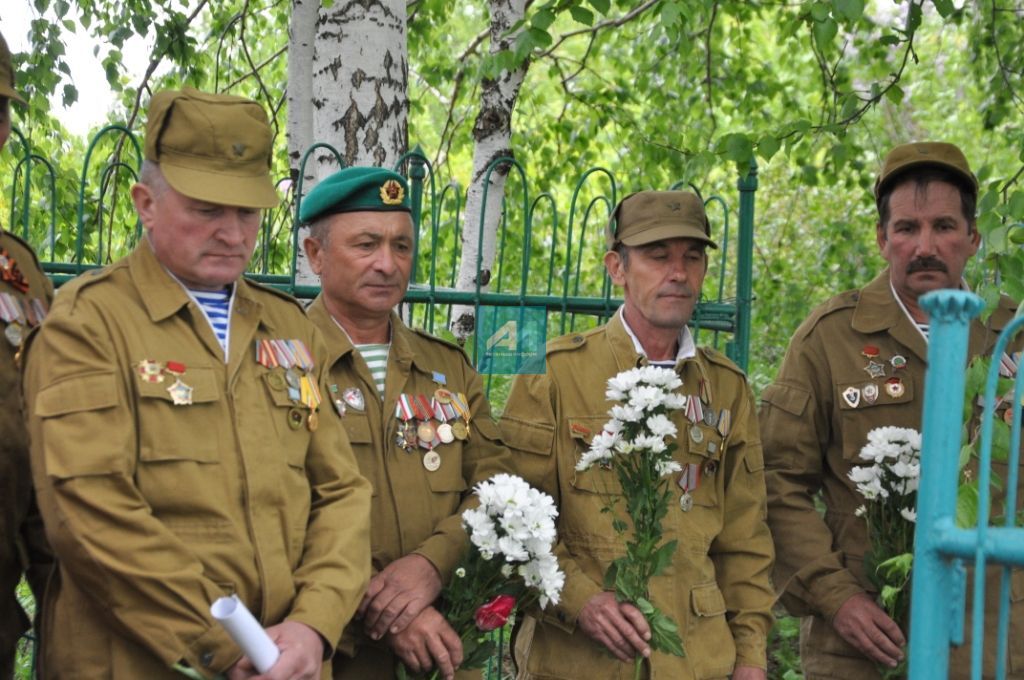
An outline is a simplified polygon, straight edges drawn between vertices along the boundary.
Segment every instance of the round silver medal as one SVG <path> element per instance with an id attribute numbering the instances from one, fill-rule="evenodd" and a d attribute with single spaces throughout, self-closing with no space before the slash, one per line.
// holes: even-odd
<path id="1" fill-rule="evenodd" d="M 436 451 L 430 450 L 423 457 L 423 465 L 426 470 L 430 472 L 436 471 L 440 468 L 441 462 L 441 457 Z"/>
<path id="2" fill-rule="evenodd" d="M 6 326 L 4 333 L 9 343 L 13 346 L 18 347 L 20 346 L 24 335 L 22 326 L 17 323 L 11 323 Z"/>
<path id="3" fill-rule="evenodd" d="M 693 505 L 693 497 L 687 492 L 680 497 L 679 505 L 683 512 L 688 512 L 692 509 Z"/>
<path id="4" fill-rule="evenodd" d="M 441 442 L 446 444 L 454 441 L 454 434 L 451 425 L 446 422 L 441 424 L 437 428 L 436 433 Z"/>

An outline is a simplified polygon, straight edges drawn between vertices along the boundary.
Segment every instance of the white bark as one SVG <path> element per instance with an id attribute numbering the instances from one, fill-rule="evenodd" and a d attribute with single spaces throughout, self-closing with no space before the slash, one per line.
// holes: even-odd
<path id="1" fill-rule="evenodd" d="M 301 157 L 313 141 L 313 90 L 312 67 L 320 0 L 293 0 L 289 28 L 287 99 L 288 106 L 287 131 L 289 162 L 293 181 L 297 179 Z M 314 178 L 307 173 L 306 182 Z"/>
<path id="2" fill-rule="evenodd" d="M 301 78 L 307 68 L 310 87 L 309 121 L 296 119 L 296 140 L 306 139 L 299 156 L 314 142 L 326 142 L 338 150 L 346 166 L 371 165 L 392 168 L 407 148 L 408 78 L 405 0 L 337 0 L 328 8 L 321 7 L 320 0 L 294 0 L 296 13 L 302 3 L 312 5 L 315 13 L 312 19 L 305 15 L 309 8 L 303 7 L 303 18 L 292 16 L 292 41 L 289 54 L 308 61 L 308 65 L 296 64 Z M 307 162 L 304 193 L 308 193 L 317 181 L 339 169 L 331 153 L 319 149 Z M 309 266 L 300 244 L 308 231 L 300 229 L 296 282 L 301 285 L 317 285 L 318 281 Z M 315 39 L 308 52 L 293 42 L 306 31 L 310 21 L 314 21 Z M 305 125 L 309 126 L 309 137 L 303 137 Z M 294 69 L 289 63 L 289 78 Z M 294 153 L 290 138 L 289 153 Z"/>
<path id="3" fill-rule="evenodd" d="M 519 91 L 528 67 L 527 61 L 513 71 L 503 71 L 496 80 L 486 79 L 482 83 L 481 106 L 473 128 L 475 142 L 472 181 L 467 192 L 460 267 L 456 285 L 459 290 L 476 290 L 478 250 L 482 211 L 484 236 L 480 275 L 480 291 L 487 290 L 495 257 L 496 239 L 506 181 L 510 167 L 497 166 L 487 178 L 487 167 L 497 158 L 514 156 L 511 146 L 511 117 Z M 509 33 L 510 28 L 524 17 L 525 0 L 489 0 L 491 45 L 490 52 L 494 54 L 513 46 L 519 31 Z M 474 308 L 470 306 L 458 306 L 452 310 L 452 332 L 459 338 L 467 338 L 475 328 Z M 487 185 L 487 203 L 482 203 L 485 181 Z"/>

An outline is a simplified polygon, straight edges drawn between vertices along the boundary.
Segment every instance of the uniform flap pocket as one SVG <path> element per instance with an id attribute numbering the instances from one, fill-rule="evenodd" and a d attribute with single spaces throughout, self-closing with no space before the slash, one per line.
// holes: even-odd
<path id="1" fill-rule="evenodd" d="M 610 420 L 610 416 L 604 415 L 602 416 L 573 417 L 567 418 L 568 430 L 570 437 L 581 442 L 588 448 L 595 435 L 600 434 L 604 429 L 605 424 Z"/>
<path id="2" fill-rule="evenodd" d="M 436 470 L 426 472 L 431 491 L 439 493 L 462 492 L 469 487 L 462 473 L 461 458 L 457 450 L 450 448 L 454 445 L 443 445 L 433 450 L 441 459 L 440 467 Z"/>
<path id="3" fill-rule="evenodd" d="M 860 381 L 837 384 L 835 399 L 842 411 L 846 411 L 913 402 L 914 398 L 914 385 L 913 381 L 898 375 L 887 378 L 869 379 Z"/>
<path id="4" fill-rule="evenodd" d="M 189 368 L 176 379 L 191 389 L 191 404 L 214 402 L 218 400 L 219 396 L 213 369 L 208 367 L 199 367 L 195 368 Z M 138 380 L 138 393 L 143 398 L 154 398 L 169 401 L 174 401 L 169 389 L 176 384 L 175 376 L 167 374 L 161 382 L 152 382 L 145 380 Z"/>
<path id="5" fill-rule="evenodd" d="M 710 617 L 724 615 L 726 612 L 726 605 L 722 594 L 716 583 L 695 586 L 691 592 L 692 608 L 694 613 L 699 616 Z"/>
<path id="6" fill-rule="evenodd" d="M 290 397 L 284 371 L 282 370 L 273 369 L 262 374 L 263 380 L 267 387 L 273 403 L 277 406 L 284 407 L 290 407 L 296 404 Z"/>
<path id="7" fill-rule="evenodd" d="M 507 446 L 513 449 L 539 455 L 550 455 L 552 448 L 554 436 L 554 426 L 522 420 L 514 417 L 504 416 L 500 422 L 502 437 Z"/>
<path id="8" fill-rule="evenodd" d="M 367 414 L 355 414 L 350 412 L 341 418 L 343 424 L 350 442 L 354 444 L 368 444 L 372 442 L 372 432 Z"/>
<path id="9" fill-rule="evenodd" d="M 584 470 L 574 470 L 571 485 L 575 490 L 605 495 L 622 495 L 622 488 L 616 473 L 612 470 L 596 465 Z"/>
<path id="10" fill-rule="evenodd" d="M 761 400 L 794 416 L 802 416 L 811 396 L 810 392 L 796 387 L 778 383 L 773 383 L 762 390 Z"/>
<path id="11" fill-rule="evenodd" d="M 116 406 L 118 402 L 117 377 L 114 372 L 105 372 L 72 377 L 48 386 L 40 391 L 36 396 L 34 407 L 35 415 L 45 418 L 65 415 L 77 412 L 100 410 Z"/>
<path id="12" fill-rule="evenodd" d="M 502 433 L 497 423 L 489 416 L 483 416 L 472 421 L 472 427 L 487 440 L 492 441 L 502 441 Z"/>

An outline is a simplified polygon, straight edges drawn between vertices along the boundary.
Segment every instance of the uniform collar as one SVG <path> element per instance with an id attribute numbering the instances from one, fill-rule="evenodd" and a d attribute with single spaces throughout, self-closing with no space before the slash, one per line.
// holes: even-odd
<path id="1" fill-rule="evenodd" d="M 128 265 L 130 274 L 137 287 L 148 314 L 153 322 L 159 322 L 174 315 L 183 307 L 188 305 L 191 299 L 183 287 L 165 268 L 157 259 L 147 239 L 143 238 L 128 258 Z M 241 276 L 234 284 L 234 309 L 244 315 L 261 312 L 262 304 L 254 297 L 252 288 Z"/>
<path id="2" fill-rule="evenodd" d="M 328 346 L 329 365 L 332 366 L 343 357 L 352 352 L 355 348 L 351 338 L 340 326 L 327 310 L 321 292 L 308 308 L 307 315 L 322 331 Z M 389 361 L 396 361 L 400 366 L 407 367 L 416 362 L 417 358 L 411 343 L 411 331 L 393 310 L 390 315 L 391 340 L 390 344 Z"/>
<path id="3" fill-rule="evenodd" d="M 696 347 L 691 333 L 685 324 L 679 333 L 677 341 L 678 345 L 677 354 L 675 358 L 675 363 L 694 357 L 696 353 Z M 634 349 L 637 354 L 646 357 L 646 353 L 641 343 L 627 322 L 624 317 L 623 306 L 620 307 L 617 314 L 622 324 L 623 328 L 633 342 Z"/>
<path id="4" fill-rule="evenodd" d="M 619 312 L 613 315 L 606 325 L 606 335 L 617 364 L 617 372 L 631 369 L 641 365 L 646 359 L 641 346 L 638 343 Z M 686 335 L 690 337 L 689 343 L 685 343 L 681 332 L 680 341 L 680 351 L 677 355 L 676 362 L 677 367 L 682 363 L 696 357 L 696 352 L 689 329 L 684 326 Z M 688 344 L 690 350 L 686 352 Z"/>
<path id="5" fill-rule="evenodd" d="M 923 336 L 895 298 L 890 281 L 890 269 L 887 267 L 859 292 L 851 323 L 853 330 L 865 334 L 886 332 L 917 355 L 920 359 L 927 359 L 927 344 Z"/>

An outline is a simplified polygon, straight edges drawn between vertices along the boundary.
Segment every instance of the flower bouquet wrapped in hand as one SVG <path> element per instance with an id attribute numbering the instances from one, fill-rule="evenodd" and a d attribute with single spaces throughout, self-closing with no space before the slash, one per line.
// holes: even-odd
<path id="1" fill-rule="evenodd" d="M 866 520 L 870 547 L 863 560 L 867 576 L 879 591 L 883 609 L 904 631 L 908 630 L 910 605 L 910 581 L 916 516 L 916 498 L 920 476 L 921 434 L 913 428 L 881 427 L 868 432 L 868 441 L 859 454 L 859 458 L 872 464 L 851 468 L 848 475 L 866 502 L 856 510 Z"/>
<path id="2" fill-rule="evenodd" d="M 463 522 L 470 539 L 470 545 L 453 577 L 442 592 L 441 612 L 460 638 L 463 648 L 462 669 L 483 668 L 494 653 L 495 644 L 487 633 L 503 626 L 514 611 L 526 609 L 536 603 L 543 609 L 550 603 L 558 603 L 565 578 L 552 551 L 556 540 L 555 520 L 557 510 L 551 497 L 531 487 L 518 476 L 499 474 L 475 486 L 479 505 L 462 513 Z M 436 670 L 427 677 L 439 677 Z"/>
<path id="3" fill-rule="evenodd" d="M 618 402 L 610 411 L 611 418 L 578 461 L 576 469 L 582 471 L 598 464 L 614 471 L 621 486 L 627 514 L 632 523 L 632 533 L 626 544 L 626 555 L 612 562 L 605 576 L 605 588 L 613 590 L 619 602 L 631 602 L 643 613 L 651 629 L 650 645 L 653 650 L 685 656 L 677 625 L 649 599 L 649 580 L 663 572 L 670 563 L 677 546 L 677 541 L 662 542 L 662 522 L 672 501 L 670 477 L 683 469 L 673 458 L 677 428 L 670 418 L 671 413 L 684 408 L 687 398 L 675 392 L 683 383 L 673 369 L 645 366 L 620 373 L 608 381 L 607 399 Z M 613 514 L 612 527 L 619 535 L 627 533 L 630 523 Z M 613 512 L 619 497 L 607 493 L 604 512 Z M 638 674 L 644 658 L 637 657 Z"/>

